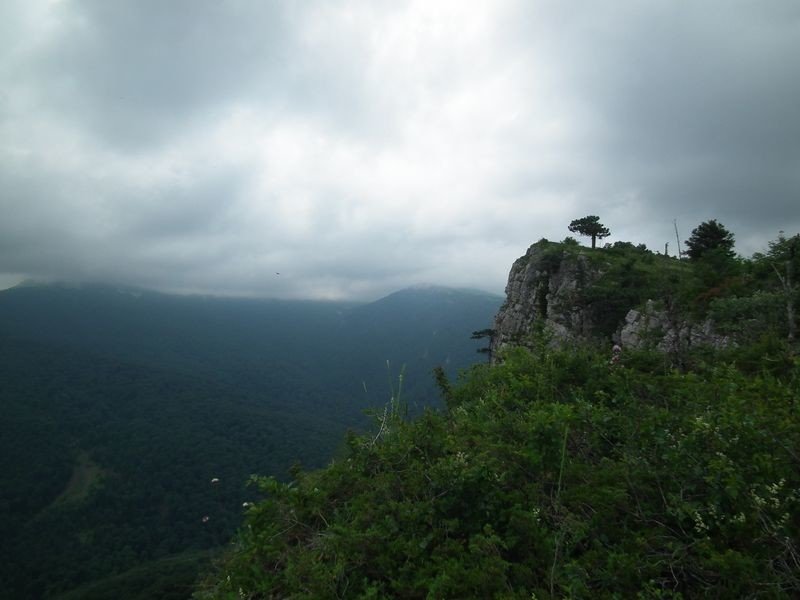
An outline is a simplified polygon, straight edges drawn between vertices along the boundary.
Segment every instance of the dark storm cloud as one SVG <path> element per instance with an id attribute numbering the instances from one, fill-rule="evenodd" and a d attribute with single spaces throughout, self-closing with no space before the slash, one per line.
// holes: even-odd
<path id="1" fill-rule="evenodd" d="M 92 1 L 59 4 L 55 11 L 58 22 L 54 35 L 17 66 L 15 75 L 24 82 L 28 73 L 35 73 L 35 99 L 40 109 L 73 120 L 111 146 L 141 151 L 189 128 L 201 128 L 224 116 L 234 102 L 248 102 L 261 106 L 266 113 L 288 109 L 325 113 L 335 112 L 335 119 L 345 120 L 358 113 L 359 89 L 353 70 L 362 60 L 359 48 L 342 39 L 333 47 L 309 51 L 298 27 L 308 15 L 290 4 L 275 2 L 196 0 L 121 2 Z"/>
<path id="2" fill-rule="evenodd" d="M 111 145 L 139 145 L 154 143 L 191 125 L 195 119 L 210 118 L 232 97 L 250 93 L 264 78 L 274 80 L 274 92 L 279 96 L 284 88 L 285 66 L 290 59 L 285 33 L 288 29 L 284 13 L 276 3 L 232 3 L 200 0 L 113 2 L 94 0 L 80 3 L 62 3 L 55 10 L 58 23 L 54 35 L 32 53 L 28 60 L 18 64 L 17 76 L 23 79 L 30 73 L 35 77 L 35 96 L 39 108 L 76 121 Z"/>
<path id="3" fill-rule="evenodd" d="M 596 134 L 590 137 L 591 157 L 603 167 L 591 180 L 598 192 L 623 195 L 626 188 L 634 190 L 653 216 L 665 221 L 679 216 L 688 228 L 707 218 L 717 217 L 743 231 L 754 230 L 766 240 L 783 227 L 800 228 L 797 170 L 800 159 L 800 78 L 796 77 L 800 63 L 800 5 L 793 2 L 706 2 L 689 5 L 662 2 L 644 3 L 619 3 L 611 10 L 592 3 L 580 14 L 560 14 L 562 26 L 552 48 L 555 54 L 571 57 L 561 63 L 563 85 L 585 113 Z M 653 230 L 652 224 L 642 223 L 643 228 Z"/>

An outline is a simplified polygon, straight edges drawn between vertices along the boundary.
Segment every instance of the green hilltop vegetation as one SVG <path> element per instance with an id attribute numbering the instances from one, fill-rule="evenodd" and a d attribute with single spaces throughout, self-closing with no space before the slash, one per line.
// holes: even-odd
<path id="1" fill-rule="evenodd" d="M 230 546 L 195 592 L 196 599 L 273 598 L 787 598 L 800 596 L 800 374 L 794 310 L 800 300 L 795 273 L 800 272 L 800 236 L 777 238 L 765 253 L 745 259 L 734 256 L 732 236 L 714 220 L 693 231 L 687 259 L 667 258 L 625 242 L 591 250 L 570 239 L 558 244 L 542 241 L 538 248 L 554 266 L 573 255 L 602 265 L 602 274 L 581 296 L 599 329 L 581 344 L 559 345 L 544 325 L 493 358 L 496 364 L 471 366 L 456 382 L 440 371 L 436 379 L 445 406 L 408 419 L 399 385 L 385 409 L 377 411 L 371 432 L 346 436 L 346 449 L 322 470 L 296 471 L 291 482 L 256 476 L 251 485 L 266 497 L 246 508 L 246 520 Z M 658 341 L 612 353 L 612 340 L 629 308 L 643 309 L 648 299 L 686 322 L 709 322 L 727 343 L 659 349 Z"/>

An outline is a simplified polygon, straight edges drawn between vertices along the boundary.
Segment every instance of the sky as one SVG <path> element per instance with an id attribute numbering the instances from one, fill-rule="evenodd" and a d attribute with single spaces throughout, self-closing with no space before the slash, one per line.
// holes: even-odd
<path id="1" fill-rule="evenodd" d="M 583 0 L 387 1 L 145 0 L 4 0 L 0 5 L 0 288 L 26 279 L 111 282 L 173 292 L 292 298 L 369 300 L 417 283 L 503 291 L 511 264 L 537 239 L 563 240 L 570 220 L 596 214 L 612 233 L 604 242 L 626 241 L 676 253 L 675 224 L 683 242 L 703 220 L 717 219 L 736 235 L 736 250 L 747 257 L 783 232 L 800 233 L 800 3 L 795 0 Z"/>

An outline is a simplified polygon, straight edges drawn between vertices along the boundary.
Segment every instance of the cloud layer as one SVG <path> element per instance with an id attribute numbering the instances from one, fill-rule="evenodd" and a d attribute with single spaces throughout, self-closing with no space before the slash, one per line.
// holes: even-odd
<path id="1" fill-rule="evenodd" d="M 749 255 L 782 231 L 800 232 L 800 6 L 794 0 L 758 2 L 710 1 L 688 5 L 666 1 L 561 2 L 263 2 L 239 0 L 123 1 L 11 0 L 0 9 L 0 284 L 27 277 L 106 280 L 175 291 L 288 297 L 369 298 L 422 281 L 502 291 L 511 262 L 538 238 L 562 239 L 572 218 L 598 213 L 617 239 L 675 250 L 673 219 L 677 219 L 684 240 L 700 221 L 716 217 L 736 234 L 738 251 Z"/>

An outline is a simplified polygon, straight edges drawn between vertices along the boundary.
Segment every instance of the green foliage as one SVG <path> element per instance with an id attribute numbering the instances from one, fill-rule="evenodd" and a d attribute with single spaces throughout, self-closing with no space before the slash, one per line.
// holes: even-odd
<path id="1" fill-rule="evenodd" d="M 565 247 L 574 248 L 578 248 L 579 246 L 579 242 L 574 238 L 570 236 L 566 236 L 562 242 L 561 242 Z"/>
<path id="2" fill-rule="evenodd" d="M 591 237 L 593 250 L 596 246 L 596 240 L 610 236 L 610 230 L 601 223 L 598 216 L 590 215 L 585 217 L 571 221 L 568 227 L 569 231 L 585 236 Z"/>
<path id="3" fill-rule="evenodd" d="M 608 339 L 617 331 L 629 310 L 640 307 L 650 299 L 667 300 L 671 301 L 692 275 L 691 267 L 676 260 L 652 253 L 645 248 L 628 243 L 618 242 L 594 254 L 592 258 L 600 263 L 595 268 L 602 275 L 586 287 L 580 300 L 583 306 L 589 309 L 593 326 L 592 332 L 595 337 Z"/>
<path id="4" fill-rule="evenodd" d="M 156 598 L 160 600 L 184 600 L 191 596 L 198 574 L 210 567 L 210 555 L 206 552 L 197 552 L 178 555 L 143 564 L 123 573 L 82 586 L 66 594 L 59 596 L 59 600 L 106 600 L 110 599 L 149 600 Z"/>
<path id="5" fill-rule="evenodd" d="M 751 343 L 766 334 L 777 334 L 776 330 L 783 319 L 783 305 L 781 296 L 773 291 L 763 291 L 759 290 L 750 295 L 722 297 L 713 299 L 710 304 L 709 314 L 720 332 L 726 334 L 735 335 L 738 340 Z"/>
<path id="6" fill-rule="evenodd" d="M 753 597 L 785 597 L 800 594 L 800 496 L 798 399 L 800 395 L 800 363 L 794 361 L 782 375 L 743 373 L 731 364 L 696 362 L 695 372 L 669 371 L 659 355 L 625 354 L 621 366 L 609 366 L 607 357 L 582 349 L 568 353 L 551 351 L 542 343 L 531 352 L 519 349 L 506 354 L 502 365 L 473 367 L 457 387 L 448 388 L 447 409 L 407 421 L 396 415 L 380 425 L 384 435 L 349 436 L 347 455 L 322 471 L 303 472 L 289 485 L 264 477 L 255 482 L 267 499 L 248 509 L 245 524 L 218 573 L 197 593 L 197 598 L 344 598 Z"/>
<path id="7" fill-rule="evenodd" d="M 595 335 L 609 337 L 614 333 L 630 309 L 640 305 L 650 298 L 657 297 L 654 282 L 650 280 L 651 272 L 634 254 L 623 259 L 611 262 L 602 277 L 586 290 L 585 300 L 592 311 Z"/>
<path id="8" fill-rule="evenodd" d="M 716 253 L 719 259 L 729 258 L 733 257 L 734 236 L 723 225 L 713 219 L 702 223 L 692 231 L 690 238 L 686 242 L 688 248 L 687 253 L 690 259 L 695 260 L 702 258 L 710 253 Z"/>
<path id="9" fill-rule="evenodd" d="M 786 310 L 787 336 L 788 343 L 796 350 L 798 341 L 797 328 L 797 307 L 800 300 L 800 286 L 797 282 L 797 274 L 800 269 L 800 233 L 788 239 L 781 231 L 779 237 L 776 241 L 770 243 L 769 261 L 780 284 L 783 302 Z"/>
<path id="10" fill-rule="evenodd" d="M 550 275 L 559 270 L 565 254 L 565 248 L 557 244 L 549 245 L 539 254 L 538 260 L 541 271 L 547 275 Z M 576 247 L 570 247 L 567 251 L 575 251 Z"/>
<path id="11" fill-rule="evenodd" d="M 135 567 L 182 553 L 210 548 L 224 543 L 239 526 L 241 502 L 251 498 L 243 483 L 251 472 L 283 473 L 295 458 L 290 444 L 276 444 L 285 429 L 298 429 L 303 421 L 290 415 L 265 413 L 261 401 L 225 387 L 143 367 L 0 338 L 0 373 L 3 414 L 0 424 L 0 527 L 4 539 L 0 555 L 0 577 L 9 598 L 37 598 L 59 595 L 77 586 L 127 573 Z M 336 442 L 322 427 L 307 446 L 307 456 L 322 465 Z M 119 589 L 133 578 L 124 576 L 113 583 L 117 592 L 106 597 L 127 598 Z M 192 585 L 189 566 L 180 566 L 183 590 Z M 212 477 L 221 478 L 218 486 L 209 485 Z"/>
<path id="12" fill-rule="evenodd" d="M 728 260 L 728 274 L 735 266 L 735 275 L 724 280 L 721 284 L 707 289 L 698 296 L 699 300 L 704 301 L 709 314 L 720 331 L 733 335 L 740 345 L 752 344 L 764 336 L 771 338 L 782 337 L 791 345 L 796 343 L 796 308 L 800 302 L 800 288 L 796 280 L 796 273 L 800 271 L 800 234 L 787 238 L 782 231 L 777 239 L 769 242 L 767 254 L 757 253 L 750 259 L 743 261 Z M 709 270 L 710 266 L 703 267 L 704 259 L 697 262 L 699 268 Z M 722 266 L 719 271 L 724 272 Z"/>

